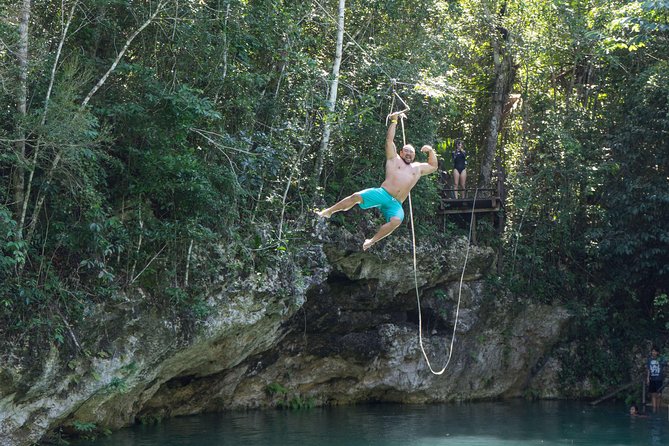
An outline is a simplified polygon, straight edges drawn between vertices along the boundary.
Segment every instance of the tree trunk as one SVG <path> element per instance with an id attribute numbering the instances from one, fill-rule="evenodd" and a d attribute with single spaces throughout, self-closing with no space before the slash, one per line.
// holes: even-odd
<path id="1" fill-rule="evenodd" d="M 19 34 L 19 44 L 17 52 L 17 60 L 19 75 L 17 91 L 17 110 L 19 117 L 18 132 L 16 144 L 16 152 L 17 162 L 12 177 L 12 185 L 14 198 L 15 214 L 20 219 L 24 198 L 25 167 L 26 147 L 25 133 L 22 127 L 24 125 L 23 120 L 27 112 L 27 96 L 28 50 L 29 24 L 31 5 L 31 0 L 23 0 L 20 11 Z M 19 228 L 19 237 L 21 232 Z"/>
<path id="2" fill-rule="evenodd" d="M 500 157 L 496 157 L 497 188 L 497 194 L 500 200 L 501 208 L 497 213 L 496 230 L 497 236 L 501 239 L 504 235 L 506 219 L 505 217 L 506 207 L 506 174 Z M 497 270 L 498 274 L 502 274 L 504 270 L 504 251 L 502 243 L 497 248 Z"/>
<path id="3" fill-rule="evenodd" d="M 503 111 L 508 96 L 510 81 L 509 77 L 511 73 L 511 57 L 507 55 L 508 50 L 504 43 L 498 41 L 494 46 L 494 68 L 495 84 L 492 99 L 492 106 L 491 115 L 485 149 L 480 171 L 481 175 L 480 186 L 484 188 L 489 187 L 491 180 L 493 163 L 495 158 L 497 148 L 499 132 L 501 127 Z"/>
<path id="4" fill-rule="evenodd" d="M 230 12 L 230 2 L 227 2 L 224 22 L 223 45 L 223 69 L 221 83 L 224 83 L 227 75 L 228 65 L 228 44 L 227 29 Z"/>
<path id="5" fill-rule="evenodd" d="M 78 0 L 75 0 L 72 5 L 59 42 L 51 72 L 49 84 L 44 102 L 44 109 L 42 114 L 41 125 L 44 126 L 46 122 L 50 99 L 55 79 L 56 72 L 62 51 L 74 13 L 78 4 Z M 18 228 L 20 235 L 22 233 L 26 218 L 28 205 L 32 189 L 34 175 L 37 167 L 39 151 L 40 151 L 40 141 L 38 140 L 33 149 L 32 160 L 30 164 L 28 180 L 25 189 Z"/>
<path id="6" fill-rule="evenodd" d="M 497 149 L 500 129 L 502 124 L 504 108 L 513 82 L 513 59 L 510 53 L 510 31 L 500 26 L 494 26 L 495 22 L 484 4 L 485 12 L 491 27 L 493 52 L 494 72 L 495 83 L 492 98 L 491 116 L 485 148 L 481 165 L 479 187 L 486 188 L 491 186 L 492 171 Z M 506 13 L 507 3 L 503 1 L 498 16 L 501 20 Z"/>
<path id="7" fill-rule="evenodd" d="M 150 24 L 154 21 L 157 16 L 166 6 L 167 1 L 159 1 L 155 10 L 151 15 L 126 41 L 123 47 L 109 68 L 88 93 L 80 105 L 79 110 L 82 113 L 86 108 L 93 95 L 102 87 L 108 78 L 115 69 L 135 38 Z M 59 150 L 56 154 L 46 174 L 45 187 L 38 193 L 35 206 L 31 220 L 29 224 L 26 239 L 29 241 L 34 233 L 45 198 L 44 191 L 51 183 L 57 168 L 62 158 L 63 151 Z"/>
<path id="8" fill-rule="evenodd" d="M 337 37 L 335 57 L 332 70 L 332 81 L 329 92 L 327 103 L 327 108 L 324 119 L 324 128 L 323 135 L 317 158 L 315 173 L 315 177 L 319 182 L 323 167 L 324 159 L 329 143 L 331 131 L 331 120 L 334 114 L 337 96 L 339 76 L 339 71 L 342 58 L 343 48 L 344 22 L 345 6 L 345 0 L 339 0 L 337 28 Z"/>
<path id="9" fill-rule="evenodd" d="M 156 17 L 166 6 L 166 1 L 159 1 L 155 10 L 151 16 L 126 40 L 125 44 L 105 74 L 100 78 L 96 84 L 87 95 L 82 102 L 80 108 L 83 110 L 88 104 L 92 97 L 105 82 L 109 76 L 115 69 L 118 64 L 133 41 L 147 26 L 153 22 Z"/>

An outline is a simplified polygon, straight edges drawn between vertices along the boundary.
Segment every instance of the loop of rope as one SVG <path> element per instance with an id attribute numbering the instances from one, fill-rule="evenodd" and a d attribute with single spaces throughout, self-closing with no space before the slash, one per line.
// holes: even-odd
<path id="1" fill-rule="evenodd" d="M 451 361 L 460 309 L 462 288 L 471 244 L 475 206 L 478 192 L 478 188 L 476 188 L 472 206 L 466 254 L 459 284 L 458 295 L 453 331 L 451 339 L 447 361 L 443 368 L 439 371 L 435 371 L 431 364 L 426 352 L 423 344 L 422 327 L 422 316 L 417 276 L 416 241 L 412 205 L 411 193 L 408 194 L 410 215 L 413 252 L 413 266 L 416 296 L 418 311 L 419 339 L 419 343 L 422 353 L 431 372 L 435 375 L 442 375 Z M 403 145 L 406 145 L 406 138 L 404 124 L 404 120 L 401 118 Z M 408 110 L 408 106 L 394 90 L 393 85 L 393 92 Z M 394 95 L 391 107 L 391 113 L 394 106 Z"/>
<path id="2" fill-rule="evenodd" d="M 407 112 L 411 109 L 396 91 L 395 88 L 395 80 L 391 78 L 392 84 L 392 99 L 391 103 L 390 112 L 386 118 L 386 127 L 388 124 L 388 119 L 393 115 L 398 115 Z M 401 111 L 393 112 L 395 101 L 395 97 L 397 97 L 404 107 Z M 406 139 L 404 136 L 404 123 L 402 118 L 402 126 L 404 141 L 404 145 L 406 145 Z"/>
<path id="3" fill-rule="evenodd" d="M 478 188 L 476 187 L 472 208 L 466 254 L 459 285 L 458 296 L 458 300 L 453 330 L 447 361 L 443 368 L 439 371 L 434 370 L 429 360 L 423 344 L 422 327 L 422 318 L 417 275 L 416 244 L 411 196 L 409 192 L 409 202 L 413 252 L 413 265 L 416 295 L 418 310 L 419 340 L 419 344 L 423 355 L 431 372 L 435 375 L 442 375 L 450 363 L 454 345 L 461 301 L 461 295 L 463 282 L 471 244 L 471 239 L 476 199 L 477 199 Z"/>
<path id="4" fill-rule="evenodd" d="M 390 109 L 390 111 L 387 116 L 386 119 L 386 126 L 388 126 L 388 121 L 393 112 L 395 100 L 395 95 L 393 94 L 392 97 Z M 393 92 L 394 94 L 394 85 L 393 87 Z"/>

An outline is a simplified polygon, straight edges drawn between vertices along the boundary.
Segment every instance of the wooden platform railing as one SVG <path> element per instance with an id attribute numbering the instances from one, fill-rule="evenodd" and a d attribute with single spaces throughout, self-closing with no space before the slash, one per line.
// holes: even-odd
<path id="1" fill-rule="evenodd" d="M 464 189 L 464 197 L 463 194 L 463 189 L 449 188 L 441 188 L 441 194 L 442 198 L 448 200 L 455 199 L 455 193 L 458 192 L 459 199 L 464 199 L 468 198 L 472 199 L 476 194 L 477 198 L 489 198 L 498 195 L 498 190 L 495 188 L 468 188 Z"/>

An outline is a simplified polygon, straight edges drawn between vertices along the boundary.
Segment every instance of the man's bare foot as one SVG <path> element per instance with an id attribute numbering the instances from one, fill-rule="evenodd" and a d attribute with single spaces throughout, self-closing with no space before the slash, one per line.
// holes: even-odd
<path id="1" fill-rule="evenodd" d="M 326 209 L 323 210 L 314 212 L 320 217 L 325 218 L 329 218 L 331 217 L 331 213 Z"/>
<path id="2" fill-rule="evenodd" d="M 363 251 L 365 251 L 372 247 L 374 244 L 375 243 L 371 240 L 373 239 L 366 239 L 364 243 L 363 244 Z"/>

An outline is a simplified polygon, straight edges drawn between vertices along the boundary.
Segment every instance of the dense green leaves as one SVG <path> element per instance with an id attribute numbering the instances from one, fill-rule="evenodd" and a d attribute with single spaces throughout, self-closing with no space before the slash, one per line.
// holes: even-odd
<path id="1" fill-rule="evenodd" d="M 27 111 L 20 114 L 15 85 L 21 71 L 16 58 L 20 34 L 17 2 L 0 1 L 0 96 L 1 192 L 4 204 L 0 209 L 0 312 L 2 333 L 19 337 L 30 331 L 67 346 L 66 321 L 77 321 L 87 304 L 143 289 L 149 300 L 171 316 L 194 322 L 208 313 L 204 301 L 223 274 L 245 274 L 301 243 L 313 208 L 383 181 L 385 118 L 392 105 L 392 82 L 411 108 L 405 134 L 408 142 L 438 146 L 445 171 L 450 169 L 448 152 L 454 138 L 464 138 L 469 158 L 469 185 L 478 184 L 494 106 L 495 72 L 501 54 L 511 62 L 496 150 L 507 173 L 506 227 L 498 240 L 492 240 L 493 228 L 480 227 L 488 241 L 500 249 L 504 261 L 497 283 L 530 300 L 569 304 L 578 315 L 576 342 L 599 342 L 607 353 L 618 355 L 632 342 L 664 334 L 669 283 L 668 180 L 669 82 L 668 1 L 572 0 L 348 1 L 337 111 L 327 116 L 333 131 L 321 178 L 314 178 L 336 35 L 336 4 L 326 1 L 256 0 L 158 1 L 33 1 L 30 25 Z M 420 181 L 412 196 L 420 236 L 427 239 L 456 224 L 438 215 L 440 183 L 436 175 Z M 588 372 L 619 379 L 622 372 L 611 363 L 596 357 L 589 368 L 574 372 L 574 383 Z M 355 225 L 372 212 L 335 217 L 332 224 Z M 126 44 L 126 53 L 112 65 Z"/>

